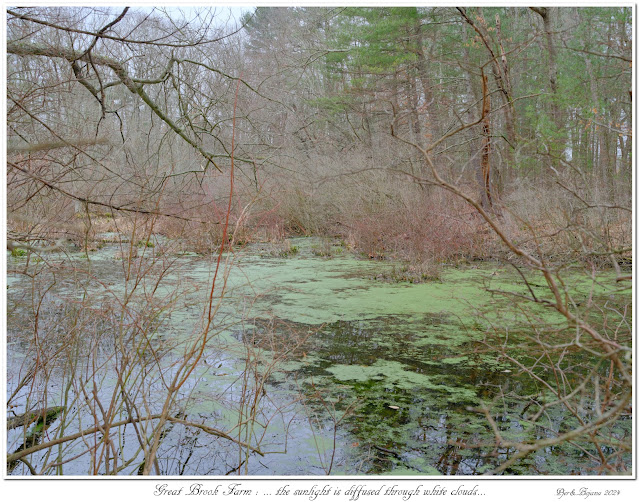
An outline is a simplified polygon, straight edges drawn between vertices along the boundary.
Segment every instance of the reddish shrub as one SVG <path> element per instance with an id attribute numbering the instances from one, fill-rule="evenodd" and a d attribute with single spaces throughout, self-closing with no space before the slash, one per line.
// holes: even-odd
<path id="1" fill-rule="evenodd" d="M 485 232 L 481 221 L 474 209 L 455 196 L 441 193 L 424 193 L 406 200 L 392 201 L 371 213 L 364 213 L 356 217 L 350 224 L 349 238 L 364 252 L 372 258 L 380 258 L 391 255 L 398 258 L 421 262 L 441 262 L 462 257 L 471 258 L 485 256 Z"/>

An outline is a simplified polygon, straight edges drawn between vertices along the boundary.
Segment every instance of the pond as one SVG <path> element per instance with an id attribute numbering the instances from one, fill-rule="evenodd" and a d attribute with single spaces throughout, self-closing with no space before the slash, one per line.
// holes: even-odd
<path id="1" fill-rule="evenodd" d="M 212 297 L 216 315 L 202 354 L 169 404 L 179 412 L 161 434 L 155 471 L 165 475 L 208 475 L 245 474 L 258 476 L 321 475 L 469 475 L 486 473 L 514 454 L 516 449 L 495 446 L 495 426 L 510 441 L 529 441 L 555 436 L 578 419 L 561 407 L 550 408 L 534 423 L 528 419 L 548 397 L 542 384 L 521 368 L 535 365 L 530 333 L 562 332 L 563 318 L 540 304 L 525 304 L 496 290 L 542 298 L 547 294 L 539 277 L 526 284 L 515 269 L 488 263 L 445 268 L 440 279 L 417 284 L 390 280 L 398 264 L 364 259 L 335 245 L 327 258 L 316 238 L 293 239 L 285 254 L 264 245 L 249 245 L 225 257 Z M 216 259 L 190 254 L 161 253 L 162 241 L 128 261 L 122 247 L 110 243 L 83 259 L 80 253 L 62 254 L 28 265 L 39 274 L 8 276 L 8 399 L 16 414 L 35 408 L 63 407 L 67 411 L 47 427 L 51 437 L 70 435 L 103 420 L 160 413 L 186 347 L 196 346 L 204 325 Z M 152 436 L 152 427 L 141 433 L 130 423 L 118 428 L 109 446 L 86 447 L 82 442 L 34 452 L 29 460 L 50 474 L 79 475 L 105 472 L 110 457 L 111 471 L 131 476 L 143 471 L 144 448 L 139 438 Z M 588 448 L 576 442 L 540 449 L 506 470 L 505 474 L 545 475 L 597 473 L 598 465 Z M 566 274 L 571 292 L 578 301 L 604 295 L 614 304 L 630 302 L 630 290 L 620 288 L 605 274 L 594 279 L 576 273 Z M 616 421 L 610 433 L 620 441 L 631 436 L 631 419 Z M 20 449 L 28 429 L 8 430 L 9 452 Z M 566 353 L 572 367 L 600 364 L 579 353 Z M 9 270 L 27 266 L 24 258 L 9 258 Z M 12 465 L 13 474 L 30 474 L 26 465 Z M 508 339 L 509 357 L 495 348 Z M 479 409 L 490 406 L 493 425 Z M 224 431 L 235 443 L 210 431 Z M 37 367 L 39 378 L 26 378 Z M 621 460 L 630 464 L 631 451 Z"/>

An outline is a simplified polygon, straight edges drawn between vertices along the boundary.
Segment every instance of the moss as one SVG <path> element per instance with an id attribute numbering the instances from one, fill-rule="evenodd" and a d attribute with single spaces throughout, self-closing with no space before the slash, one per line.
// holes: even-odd
<path id="1" fill-rule="evenodd" d="M 142 240 L 138 241 L 136 245 L 137 247 L 141 247 L 154 248 L 155 246 L 155 244 L 149 239 L 145 240 Z"/>
<path id="2" fill-rule="evenodd" d="M 348 365 L 334 365 L 327 369 L 338 381 L 354 381 L 359 382 L 380 381 L 388 388 L 389 386 L 395 389 L 410 390 L 433 391 L 442 393 L 446 399 L 458 401 L 463 400 L 473 400 L 475 396 L 474 390 L 455 386 L 451 386 L 440 383 L 436 383 L 436 379 L 428 375 L 419 373 L 407 368 L 402 364 L 396 361 L 377 360 L 372 366 Z"/>
<path id="3" fill-rule="evenodd" d="M 548 421 L 534 426 L 522 418 L 525 402 L 516 396 L 537 396 L 540 388 L 510 363 L 486 351 L 483 341 L 502 341 L 507 333 L 511 357 L 527 362 L 532 324 L 541 336 L 557 336 L 549 327 L 569 328 L 564 319 L 551 309 L 501 294 L 486 292 L 486 288 L 520 294 L 530 294 L 527 286 L 516 272 L 486 264 L 479 267 L 442 268 L 441 280 L 415 284 L 373 280 L 376 275 L 392 271 L 393 262 L 362 260 L 349 253 L 337 253 L 332 247 L 330 260 L 317 256 L 314 239 L 291 239 L 289 245 L 295 252 L 283 258 L 253 244 L 225 256 L 238 265 L 221 271 L 215 298 L 221 294 L 221 277 L 229 272 L 225 297 L 215 319 L 216 331 L 208 346 L 226 358 L 222 369 L 211 363 L 197 365 L 192 376 L 193 390 L 186 405 L 189 415 L 201 415 L 222 428 L 238 419 L 237 405 L 232 396 L 246 363 L 246 339 L 265 362 L 259 367 L 266 372 L 266 361 L 287 350 L 287 359 L 277 366 L 268 385 L 268 400 L 277 406 L 294 401 L 301 391 L 320 438 L 317 443 L 311 439 L 306 421 L 290 444 L 291 458 L 309 458 L 332 453 L 332 423 L 329 410 L 344 418 L 339 425 L 339 455 L 351 465 L 362 465 L 362 472 L 398 475 L 463 474 L 464 462 L 478 466 L 476 473 L 497 463 L 489 447 L 460 452 L 448 443 L 487 444 L 495 438 L 483 415 L 467 410 L 481 399 L 489 404 L 504 389 L 495 411 L 503 436 L 516 441 L 534 440 L 545 428 L 562 421 L 571 426 L 559 409 L 548 410 Z M 213 277 L 215 262 L 192 254 L 175 257 L 175 269 L 166 275 L 154 298 L 166 298 L 169 311 L 158 320 L 158 342 L 180 343 L 199 333 L 202 309 Z M 614 275 L 601 274 L 595 281 L 577 269 L 565 272 L 565 283 L 582 313 L 597 318 L 585 308 L 589 295 L 612 302 L 630 300 L 630 290 L 617 290 Z M 92 255 L 92 273 L 99 277 L 121 277 L 123 266 L 112 259 L 117 246 L 110 245 Z M 538 452 L 547 472 L 566 473 L 580 458 L 576 451 Z M 614 430 L 606 431 L 607 438 L 631 434 L 630 419 L 626 428 L 616 422 Z M 529 285 L 539 298 L 550 298 L 539 277 Z M 269 428 L 269 435 L 286 435 L 285 425 Z M 116 281 L 109 289 L 116 294 L 124 294 L 124 285 Z M 222 406 L 215 396 L 228 390 L 229 401 Z M 535 472 L 523 462 L 516 468 L 527 475 Z M 540 409 L 535 404 L 524 413 L 528 417 Z M 287 473 L 309 474 L 289 465 Z M 374 449 L 375 445 L 395 453 L 400 457 Z M 98 288 L 95 282 L 83 284 L 84 289 Z M 557 398 L 547 394 L 544 403 Z"/>

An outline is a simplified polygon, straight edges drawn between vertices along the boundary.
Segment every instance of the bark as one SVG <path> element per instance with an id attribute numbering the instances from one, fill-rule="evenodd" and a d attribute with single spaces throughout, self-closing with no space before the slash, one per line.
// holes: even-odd
<path id="1" fill-rule="evenodd" d="M 410 119 L 412 132 L 416 143 L 423 147 L 423 138 L 418 109 L 419 97 L 417 93 L 417 83 L 414 75 L 410 74 L 407 81 L 409 93 L 410 107 Z"/>
<path id="2" fill-rule="evenodd" d="M 500 18 L 497 14 L 496 18 L 496 29 L 498 40 L 500 55 L 500 62 L 503 78 L 503 82 L 507 92 L 506 94 L 502 94 L 506 105 L 505 112 L 507 139 L 507 144 L 504 149 L 504 157 L 507 166 L 514 166 L 514 151 L 516 140 L 515 113 L 512 85 L 510 77 L 510 72 L 505 50 L 504 49 Z M 503 187 L 502 173 L 494 169 L 494 178 L 500 191 Z"/>
<path id="3" fill-rule="evenodd" d="M 558 105 L 558 79 L 557 60 L 554 36 L 553 29 L 554 19 L 556 12 L 556 8 L 548 7 L 531 7 L 530 9 L 539 15 L 543 21 L 547 52 L 548 54 L 548 77 L 552 96 L 551 103 L 551 112 L 557 131 L 561 130 L 561 118 L 560 109 Z"/>
<path id="4" fill-rule="evenodd" d="M 483 29 L 479 26 L 466 14 L 465 9 L 457 8 L 463 18 L 476 32 L 479 36 L 483 44 L 491 57 L 490 61 L 494 76 L 497 86 L 504 98 L 504 101 L 511 113 L 511 117 L 514 117 L 514 107 L 510 85 L 507 79 L 508 69 L 505 54 L 503 60 L 495 53 Z M 481 9 L 478 10 L 481 16 Z"/>
<path id="5" fill-rule="evenodd" d="M 496 26 L 499 42 L 500 53 L 496 54 L 488 39 L 488 36 L 485 30 L 471 19 L 463 8 L 458 8 L 458 10 L 467 24 L 471 26 L 479 36 L 484 46 L 491 57 L 490 62 L 495 82 L 502 98 L 504 105 L 504 115 L 506 130 L 506 146 L 504 150 L 505 154 L 506 163 L 511 166 L 514 164 L 513 151 L 516 141 L 515 112 L 512 88 L 510 81 L 508 62 L 501 37 L 501 26 L 499 16 L 496 17 Z M 480 7 L 477 12 L 483 19 L 483 14 Z"/>
<path id="6" fill-rule="evenodd" d="M 110 143 L 107 138 L 75 138 L 61 141 L 42 142 L 35 144 L 16 145 L 8 144 L 7 147 L 7 154 L 26 154 L 52 150 L 56 149 L 73 147 L 76 148 L 87 146 L 102 145 L 109 145 Z"/>
<path id="7" fill-rule="evenodd" d="M 132 93 L 138 95 L 153 112 L 157 116 L 190 145 L 195 149 L 209 162 L 221 171 L 215 162 L 211 153 L 207 152 L 192 139 L 160 109 L 159 105 L 152 100 L 144 90 L 144 85 L 164 82 L 170 73 L 172 66 L 177 60 L 171 58 L 163 75 L 155 79 L 134 79 L 130 77 L 125 66 L 115 59 L 100 55 L 86 52 L 80 53 L 72 49 L 47 46 L 22 42 L 7 42 L 7 53 L 19 56 L 41 56 L 51 58 L 61 58 L 76 66 L 78 61 L 88 62 L 95 66 L 106 66 L 114 72 L 118 80 L 104 85 L 102 89 L 116 85 L 123 84 Z M 95 97 L 98 91 L 85 80 L 81 78 L 80 83 L 86 87 Z"/>
<path id="8" fill-rule="evenodd" d="M 482 206 L 486 209 L 492 208 L 493 202 L 493 197 L 491 187 L 491 175 L 490 154 L 491 150 L 490 131 L 490 96 L 488 92 L 487 81 L 486 75 L 482 75 L 483 102 L 482 107 L 482 132 L 483 134 L 480 165 L 482 185 L 482 197 L 481 195 Z"/>
<path id="9" fill-rule="evenodd" d="M 7 419 L 6 427 L 8 430 L 26 425 L 28 426 L 40 420 L 51 420 L 64 411 L 65 407 L 51 407 L 44 409 L 25 413 L 21 415 Z"/>
<path id="10" fill-rule="evenodd" d="M 429 142 L 434 138 L 441 136 L 441 132 L 436 115 L 434 110 L 435 106 L 435 100 L 432 88 L 432 84 L 429 77 L 428 66 L 428 59 L 424 47 L 423 35 L 420 23 L 418 19 L 415 26 L 416 50 L 417 61 L 416 64 L 418 73 L 418 77 L 421 84 L 424 103 L 422 107 L 426 115 L 426 121 L 425 133 Z"/>

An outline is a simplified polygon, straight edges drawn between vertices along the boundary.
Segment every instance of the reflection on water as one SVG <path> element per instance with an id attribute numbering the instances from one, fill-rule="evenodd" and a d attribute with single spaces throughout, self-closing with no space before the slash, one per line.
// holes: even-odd
<path id="1" fill-rule="evenodd" d="M 173 401 L 179 420 L 169 423 L 162 434 L 157 466 L 162 475 L 337 475 L 375 474 L 468 475 L 481 474 L 514 455 L 514 450 L 494 447 L 494 433 L 484 415 L 476 411 L 482 402 L 491 404 L 493 421 L 503 437 L 517 442 L 551 437 L 574 423 L 574 416 L 555 406 L 533 424 L 526 420 L 543 406 L 539 386 L 508 361 L 485 349 L 483 329 L 470 319 L 444 312 L 450 292 L 434 291 L 442 305 L 427 312 L 397 313 L 402 300 L 421 306 L 421 298 L 411 299 L 410 292 L 423 295 L 425 285 L 393 287 L 366 279 L 371 264 L 345 259 L 325 261 L 302 251 L 294 260 L 248 257 L 250 267 L 229 278 L 228 300 L 216 315 L 216 327 L 197 366 Z M 130 417 L 132 405 L 140 415 L 158 413 L 185 340 L 200 329 L 212 264 L 197 256 L 173 258 L 161 281 L 152 273 L 137 285 L 141 294 L 123 308 L 118 302 L 131 286 L 122 263 L 113 260 L 114 250 L 106 247 L 81 274 L 81 264 L 38 275 L 33 282 L 26 277 L 13 278 L 8 293 L 8 399 L 19 413 L 28 406 L 69 405 L 64 425 L 59 417 L 46 431 L 51 436 L 76 433 L 99 420 L 112 402 L 117 404 L 114 421 Z M 505 474 L 594 474 L 595 464 L 584 462 L 585 447 L 566 444 L 541 450 L 509 469 Z M 144 468 L 141 438 L 150 432 L 129 424 L 118 429 L 110 454 L 121 457 L 119 473 L 135 475 Z M 62 473 L 80 475 L 92 472 L 86 448 L 66 446 L 64 456 L 79 458 L 65 463 Z M 233 437 L 259 444 L 262 454 L 250 453 L 229 441 L 206 432 L 206 426 L 227 432 Z M 39 434 L 33 429 L 8 431 L 9 452 L 16 451 Z M 257 291 L 255 276 L 267 274 L 272 285 L 281 273 L 289 291 Z M 339 321 L 340 301 L 367 313 L 359 318 L 351 312 Z M 314 321 L 302 322 L 272 312 L 285 307 Z M 128 349 L 146 366 L 137 369 L 121 359 Z M 619 423 L 614 433 L 619 439 L 630 433 L 631 419 Z M 128 396 L 120 396 L 123 376 L 136 382 Z M 33 356 L 36 348 L 57 356 L 50 363 Z M 30 457 L 33 464 L 49 461 L 45 450 Z M 36 367 L 46 378 L 37 382 L 27 380 Z M 386 287 L 382 298 L 369 295 L 374 288 Z M 14 474 L 30 474 L 25 466 L 17 465 Z M 314 305 L 328 295 L 334 295 L 323 307 Z M 123 340 L 131 345 L 118 353 Z M 476 283 L 458 284 L 472 290 Z M 528 355 L 523 352 L 515 355 L 524 361 Z M 320 323 L 324 308 L 327 322 Z M 185 426 L 187 421 L 203 427 Z"/>
<path id="2" fill-rule="evenodd" d="M 516 452 L 512 449 L 494 447 L 494 434 L 484 416 L 472 410 L 481 403 L 499 399 L 499 407 L 494 419 L 503 437 L 511 440 L 526 441 L 551 437 L 574 417 L 555 409 L 534 426 L 522 418 L 538 404 L 534 397 L 539 390 L 534 381 L 513 372 L 509 365 L 486 356 L 484 347 L 469 332 L 465 342 L 450 345 L 443 335 L 440 343 L 418 344 L 422 334 L 436 330 L 465 329 L 444 316 L 404 319 L 392 316 L 366 321 L 341 321 L 323 326 L 310 343 L 318 358 L 298 371 L 308 379 L 307 389 L 338 397 L 343 411 L 349 403 L 357 402 L 357 408 L 349 411 L 344 423 L 358 446 L 352 458 L 368 475 L 396 472 L 427 475 L 474 475 L 483 473 L 509 458 Z M 543 449 L 508 470 L 504 474 L 554 474 L 561 472 L 592 475 L 597 467 L 583 462 L 583 449 L 562 446 Z M 321 411 L 323 403 L 315 400 L 315 408 Z M 521 396 L 533 396 L 527 401 Z"/>

